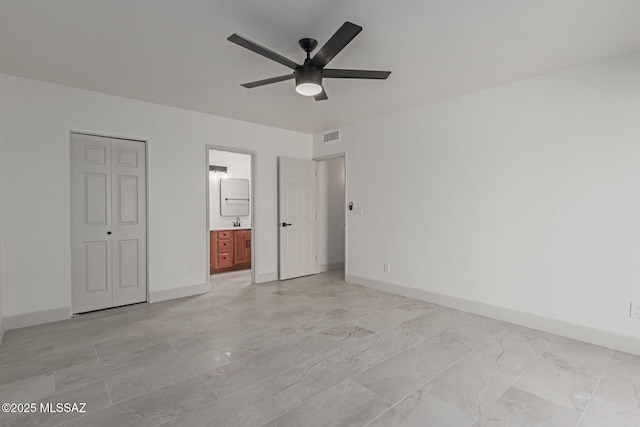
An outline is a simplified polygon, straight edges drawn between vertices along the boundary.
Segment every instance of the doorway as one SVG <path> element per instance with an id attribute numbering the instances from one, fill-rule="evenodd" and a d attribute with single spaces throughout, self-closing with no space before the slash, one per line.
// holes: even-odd
<path id="1" fill-rule="evenodd" d="M 318 273 L 330 271 L 345 271 L 346 247 L 346 174 L 345 155 L 341 156 L 318 160 L 318 175 L 317 208 L 318 234 L 317 243 Z"/>
<path id="2" fill-rule="evenodd" d="M 207 184 L 207 269 L 211 284 L 233 283 L 244 284 L 255 283 L 255 241 L 256 231 L 254 226 L 255 210 L 255 152 L 227 147 L 206 146 Z"/>
<path id="3" fill-rule="evenodd" d="M 146 189 L 146 143 L 140 141 L 77 133 L 71 133 L 70 144 L 71 190 L 71 262 L 72 310 L 74 314 L 147 301 L 147 212 Z"/>
<path id="4" fill-rule="evenodd" d="M 346 154 L 342 154 L 316 160 L 295 159 L 284 157 L 279 157 L 278 180 L 279 218 L 279 279 L 283 280 L 330 271 L 341 271 L 343 275 L 346 267 Z"/>

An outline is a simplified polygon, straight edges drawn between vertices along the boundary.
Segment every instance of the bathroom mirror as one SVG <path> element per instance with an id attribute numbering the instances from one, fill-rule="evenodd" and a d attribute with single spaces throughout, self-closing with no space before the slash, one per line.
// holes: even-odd
<path id="1" fill-rule="evenodd" d="M 229 179 L 220 179 L 220 215 L 223 216 L 233 217 L 240 216 L 249 216 L 249 180 L 245 179 L 237 179 L 229 178 Z"/>

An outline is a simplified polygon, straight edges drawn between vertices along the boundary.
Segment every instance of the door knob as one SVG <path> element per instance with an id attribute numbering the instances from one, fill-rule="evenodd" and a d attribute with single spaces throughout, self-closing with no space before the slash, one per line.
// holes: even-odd
<path id="1" fill-rule="evenodd" d="M 293 224 L 283 222 L 282 225 L 282 227 L 290 226 Z"/>

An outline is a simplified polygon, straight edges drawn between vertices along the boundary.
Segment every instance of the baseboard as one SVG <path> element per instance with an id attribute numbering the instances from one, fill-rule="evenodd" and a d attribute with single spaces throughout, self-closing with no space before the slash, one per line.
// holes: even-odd
<path id="1" fill-rule="evenodd" d="M 153 303 L 175 299 L 208 293 L 210 290 L 210 286 L 209 283 L 199 284 L 182 287 L 149 292 L 149 302 Z"/>
<path id="2" fill-rule="evenodd" d="M 255 283 L 262 283 L 274 281 L 278 280 L 278 273 L 276 272 L 271 272 L 273 273 L 257 274 L 255 276 Z"/>
<path id="3" fill-rule="evenodd" d="M 493 318 L 562 336 L 629 353 L 640 355 L 640 342 L 639 338 L 598 329 L 524 312 L 474 301 L 432 292 L 403 285 L 394 284 L 352 275 L 346 275 L 346 281 L 352 283 L 383 291 L 397 294 Z"/>
<path id="4" fill-rule="evenodd" d="M 3 322 L 4 330 L 10 330 L 47 323 L 69 319 L 71 316 L 71 307 L 60 307 L 57 308 L 33 312 L 14 315 L 5 316 Z"/>
<path id="5" fill-rule="evenodd" d="M 344 261 L 340 263 L 322 264 L 319 265 L 318 270 L 319 273 L 324 272 L 331 271 L 344 270 L 345 265 Z"/>

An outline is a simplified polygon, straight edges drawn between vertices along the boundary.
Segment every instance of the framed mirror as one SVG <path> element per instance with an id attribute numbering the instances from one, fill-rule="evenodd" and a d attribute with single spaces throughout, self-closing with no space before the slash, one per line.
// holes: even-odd
<path id="1" fill-rule="evenodd" d="M 248 216 L 249 214 L 249 180 L 245 179 L 237 179 L 229 178 L 220 180 L 220 215 L 225 217 Z"/>

